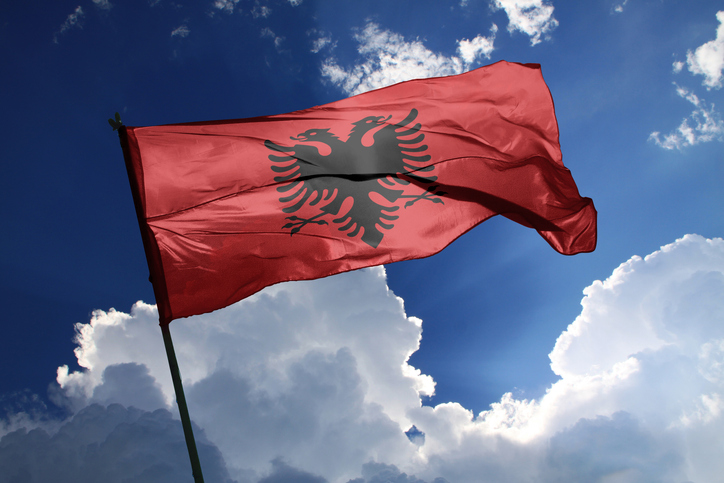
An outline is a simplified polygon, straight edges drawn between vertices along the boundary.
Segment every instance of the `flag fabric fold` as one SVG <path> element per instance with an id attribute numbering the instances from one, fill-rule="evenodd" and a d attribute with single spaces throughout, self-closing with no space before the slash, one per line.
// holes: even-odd
<path id="1" fill-rule="evenodd" d="M 429 256 L 440 251 L 458 237 L 489 217 L 500 215 L 534 229 L 558 252 L 569 255 L 594 250 L 596 243 L 596 212 L 591 200 L 580 196 L 569 170 L 563 165 L 553 102 L 538 65 L 501 62 L 455 76 L 408 81 L 321 106 L 286 114 L 235 120 L 142 127 L 121 127 L 120 136 L 162 324 L 225 307 L 280 281 L 312 279 L 369 266 Z"/>

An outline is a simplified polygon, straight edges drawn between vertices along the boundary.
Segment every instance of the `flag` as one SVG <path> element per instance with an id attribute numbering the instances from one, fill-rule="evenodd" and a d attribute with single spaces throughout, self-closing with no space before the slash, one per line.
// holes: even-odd
<path id="1" fill-rule="evenodd" d="M 286 114 L 235 120 L 142 127 L 121 127 L 120 134 L 161 323 L 222 308 L 281 281 L 313 279 L 364 267 L 429 256 L 440 251 L 458 237 L 489 217 L 501 215 L 536 230 L 557 251 L 567 255 L 594 250 L 596 242 L 596 212 L 591 200 L 580 196 L 571 174 L 562 162 L 553 102 L 538 65 L 501 62 L 459 75 L 408 81 L 321 106 Z"/>

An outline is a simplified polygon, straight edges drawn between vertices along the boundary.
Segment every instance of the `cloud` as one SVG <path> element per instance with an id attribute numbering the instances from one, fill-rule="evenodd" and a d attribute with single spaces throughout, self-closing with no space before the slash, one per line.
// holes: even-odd
<path id="1" fill-rule="evenodd" d="M 432 407 L 422 405 L 422 396 L 434 392 L 434 381 L 406 363 L 420 345 L 422 322 L 405 314 L 403 302 L 388 289 L 383 268 L 369 268 L 314 281 L 279 284 L 218 312 L 172 322 L 171 326 L 190 410 L 206 452 L 201 457 L 204 470 L 244 483 L 323 482 L 479 483 L 483 474 L 490 481 L 605 481 L 716 482 L 724 470 L 720 455 L 720 436 L 724 428 L 724 240 L 688 235 L 643 258 L 636 255 L 618 267 L 605 281 L 596 281 L 584 290 L 581 313 L 559 337 L 550 355 L 552 370 L 560 377 L 539 400 L 516 399 L 509 393 L 477 416 L 454 401 Z M 173 481 L 183 456 L 180 429 L 168 412 L 173 394 L 154 307 L 140 302 L 127 314 L 113 310 L 94 312 L 91 322 L 77 325 L 76 352 L 81 372 L 58 371 L 59 392 L 79 409 L 69 423 L 76 433 L 93 435 L 95 440 L 73 440 L 67 470 L 71 478 L 100 466 L 118 467 L 135 445 L 142 464 L 121 475 L 167 475 L 152 481 Z M 58 457 L 67 429 L 53 432 L 37 422 L 35 432 L 15 429 L 0 441 L 0 459 L 22 477 L 35 463 L 39 470 Z M 413 443 L 405 434 L 414 424 L 416 437 Z M 151 447 L 159 450 L 145 459 Z"/>
<path id="2" fill-rule="evenodd" d="M 479 35 L 471 40 L 464 39 L 458 41 L 458 52 L 460 56 L 465 64 L 471 64 L 482 57 L 489 59 L 494 48 L 493 46 L 496 32 L 497 33 L 497 25 L 493 24 L 490 30 L 492 36 L 486 37 Z"/>
<path id="3" fill-rule="evenodd" d="M 674 84 L 678 95 L 694 105 L 695 109 L 688 117 L 684 119 L 676 130 L 662 137 L 660 132 L 656 131 L 650 134 L 649 139 L 661 147 L 668 150 L 677 149 L 715 140 L 724 141 L 724 123 L 719 113 L 715 110 L 713 104 L 709 109 L 706 102 L 687 89 Z"/>
<path id="4" fill-rule="evenodd" d="M 349 69 L 340 66 L 335 59 L 329 58 L 324 61 L 322 67 L 322 76 L 349 94 L 357 94 L 411 79 L 458 74 L 467 70 L 472 62 L 481 57 L 489 58 L 493 48 L 493 43 L 497 27 L 493 25 L 490 37 L 478 36 L 472 40 L 458 40 L 458 52 L 460 56 L 448 56 L 431 52 L 420 40 L 406 41 L 403 36 L 388 30 L 381 30 L 377 24 L 369 22 L 363 30 L 353 36 L 358 43 L 358 51 L 363 61 Z"/>
<path id="5" fill-rule="evenodd" d="M 115 403 L 150 411 L 166 407 L 166 402 L 158 384 L 150 374 L 146 366 L 135 363 L 122 363 L 108 366 L 104 369 L 101 379 L 101 384 L 95 387 L 89 402 L 105 405 Z"/>
<path id="6" fill-rule="evenodd" d="M 172 418 L 171 413 L 163 409 L 149 412 L 114 404 L 105 407 L 93 404 L 83 409 L 51 435 L 43 429 L 18 430 L 3 436 L 0 442 L 0 466 L 2 470 L 1 481 L 32 483 L 50 482 L 65 483 L 119 483 L 126 482 L 169 483 L 189 480 L 191 470 L 180 422 Z M 221 455 L 216 447 L 209 443 L 200 429 L 196 428 L 198 451 L 205 464 L 204 470 L 207 480 L 231 483 Z"/>
<path id="7" fill-rule="evenodd" d="M 327 483 L 327 480 L 322 477 L 306 472 L 299 470 L 288 465 L 279 458 L 272 461 L 272 473 L 260 479 L 258 483 Z"/>
<path id="8" fill-rule="evenodd" d="M 410 414 L 416 427 L 425 434 L 424 451 L 436 472 L 451 481 L 475 481 L 475 474 L 489 474 L 491 481 L 504 478 L 508 481 L 716 481 L 724 463 L 713 463 L 716 450 L 706 446 L 724 427 L 722 415 L 721 345 L 724 332 L 724 240 L 689 235 L 644 258 L 636 256 L 616 269 L 607 280 L 595 282 L 584 291 L 582 314 L 562 333 L 550 355 L 552 370 L 561 377 L 539 401 L 515 400 L 509 393 L 477 418 L 455 403 L 416 409 Z"/>
<path id="9" fill-rule="evenodd" d="M 349 481 L 348 483 L 413 483 L 427 483 L 426 481 L 400 471 L 398 467 L 394 465 L 390 465 L 382 463 L 370 462 L 362 466 L 361 472 L 362 476 Z M 443 478 L 437 477 L 430 483 L 449 483 Z"/>
<path id="10" fill-rule="evenodd" d="M 266 38 L 271 38 L 277 51 L 280 51 L 282 43 L 286 38 L 282 36 L 277 36 L 270 28 L 266 27 L 261 30 L 261 37 Z"/>
<path id="11" fill-rule="evenodd" d="M 64 23 L 60 27 L 59 31 L 53 35 L 53 42 L 57 44 L 59 35 L 63 34 L 67 31 L 73 28 L 82 28 L 82 21 L 85 16 L 85 12 L 79 4 L 71 14 L 69 14 Z M 93 0 L 93 3 L 99 8 L 105 10 L 109 10 L 112 6 L 109 0 Z"/>
<path id="12" fill-rule="evenodd" d="M 82 28 L 81 21 L 85 14 L 81 6 L 77 6 L 73 13 L 69 14 L 65 21 L 61 26 L 59 32 L 54 35 L 53 41 L 56 43 L 58 42 L 58 35 L 62 34 L 70 29 L 75 27 Z"/>
<path id="13" fill-rule="evenodd" d="M 269 17 L 272 11 L 269 7 L 266 6 L 256 5 L 252 8 L 252 16 L 255 18 L 265 18 Z"/>
<path id="14" fill-rule="evenodd" d="M 236 7 L 240 0 L 214 0 L 213 7 L 217 9 L 225 12 L 229 14 L 233 13 Z"/>
<path id="15" fill-rule="evenodd" d="M 307 30 L 306 35 L 312 39 L 312 48 L 309 50 L 313 53 L 318 53 L 326 48 L 329 52 L 333 50 L 337 47 L 337 42 L 333 40 L 329 33 L 315 28 L 310 28 L 312 29 Z"/>
<path id="16" fill-rule="evenodd" d="M 716 474 L 724 469 L 724 465 L 704 463 L 713 451 L 703 449 L 699 438 L 709 438 L 724 425 L 720 410 L 724 379 L 720 378 L 722 359 L 720 348 L 724 337 L 724 314 L 721 310 L 724 291 L 724 240 L 688 235 L 644 258 L 634 257 L 617 268 L 606 281 L 594 283 L 585 290 L 582 313 L 559 338 L 551 355 L 551 368 L 563 379 L 551 387 L 540 405 L 557 401 L 565 412 L 581 415 L 594 425 L 599 416 L 609 418 L 614 426 L 631 418 L 642 438 L 637 450 L 621 448 L 630 458 L 639 455 L 640 463 L 628 465 L 635 474 L 656 475 L 654 467 L 667 461 L 666 472 L 662 475 L 635 478 L 631 481 L 716 481 Z M 687 475 L 681 474 L 685 466 L 682 461 L 688 461 Z M 567 398 L 564 394 L 577 387 Z M 670 467 L 678 461 L 679 469 Z M 626 439 L 620 433 L 622 446 Z"/>
<path id="17" fill-rule="evenodd" d="M 311 52 L 316 53 L 329 46 L 332 50 L 336 44 L 332 41 L 331 37 L 327 36 L 321 36 L 314 40 L 312 47 Z"/>
<path id="18" fill-rule="evenodd" d="M 702 75 L 706 78 L 702 83 L 709 89 L 715 88 L 718 89 L 722 87 L 722 72 L 724 69 L 724 11 L 720 11 L 715 15 L 720 24 L 717 29 L 716 39 L 708 42 L 698 47 L 694 52 L 690 51 L 687 52 L 687 63 L 689 71 L 696 75 Z"/>
<path id="19" fill-rule="evenodd" d="M 569 429 L 553 436 L 546 454 L 549 465 L 546 481 L 604 481 L 603 476 L 611 477 L 611 481 L 634 482 L 655 481 L 680 483 L 686 477 L 682 469 L 686 463 L 681 453 L 681 441 L 665 432 L 653 432 L 645 427 L 640 421 L 625 412 L 618 412 L 609 417 L 598 417 L 591 419 L 582 419 Z"/>
<path id="20" fill-rule="evenodd" d="M 403 433 L 412 425 L 405 412 L 420 403 L 420 395 L 434 392 L 433 380 L 405 363 L 418 346 L 421 335 L 420 320 L 405 316 L 402 302 L 386 287 L 384 269 L 375 268 L 315 281 L 278 285 L 215 314 L 173 322 L 172 331 L 192 416 L 221 450 L 237 476 L 245 472 L 264 475 L 270 462 L 281 455 L 289 466 L 333 480 L 357 477 L 362 465 L 387 453 L 412 456 L 417 448 Z M 108 379 L 108 368 L 130 363 L 144 366 L 158 384 L 166 406 L 173 401 L 173 390 L 162 346 L 155 307 L 138 302 L 129 315 L 115 310 L 95 312 L 89 324 L 78 324 L 76 357 L 84 371 L 71 373 L 64 366 L 58 370 L 58 381 L 66 397 L 81 406 L 92 398 L 109 402 L 109 394 L 124 394 L 120 379 Z M 124 372 L 149 381 L 147 376 L 135 366 L 126 366 Z"/>
<path id="21" fill-rule="evenodd" d="M 106 10 L 108 10 L 113 7 L 109 0 L 93 0 L 93 2 L 97 7 Z"/>
<path id="22" fill-rule="evenodd" d="M 556 28 L 559 23 L 553 16 L 554 7 L 546 3 L 545 0 L 495 0 L 493 8 L 502 9 L 506 12 L 509 20 L 508 31 L 511 33 L 517 30 L 531 37 L 531 45 L 535 45 L 541 42 L 541 36 L 545 39 L 550 37 L 550 32 Z"/>
<path id="23" fill-rule="evenodd" d="M 171 37 L 178 37 L 183 38 L 187 37 L 190 33 L 190 30 L 187 25 L 183 24 L 175 29 L 171 32 Z"/>
<path id="24" fill-rule="evenodd" d="M 622 13 L 624 9 L 624 8 L 628 2 L 628 0 L 625 0 L 619 4 L 614 5 L 613 10 L 614 13 Z"/>

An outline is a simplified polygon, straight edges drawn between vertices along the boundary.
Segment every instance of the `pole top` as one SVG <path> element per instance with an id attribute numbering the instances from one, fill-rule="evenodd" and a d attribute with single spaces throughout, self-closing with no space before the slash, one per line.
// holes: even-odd
<path id="1" fill-rule="evenodd" d="M 116 131 L 123 125 L 120 114 L 116 111 L 114 118 L 110 118 L 109 117 L 108 122 L 113 129 L 113 131 Z"/>

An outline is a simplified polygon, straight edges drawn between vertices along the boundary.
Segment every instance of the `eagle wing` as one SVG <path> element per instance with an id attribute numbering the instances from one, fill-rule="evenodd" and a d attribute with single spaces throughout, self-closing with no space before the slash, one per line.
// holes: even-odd
<path id="1" fill-rule="evenodd" d="M 419 112 L 413 108 L 405 119 L 396 124 L 388 124 L 374 134 L 374 143 L 375 153 L 378 158 L 379 166 L 387 172 L 393 180 L 387 179 L 381 180 L 390 186 L 396 183 L 409 184 L 410 180 L 414 180 L 420 183 L 428 184 L 433 182 L 438 178 L 430 173 L 435 166 L 425 164 L 432 158 L 429 154 L 423 154 L 427 149 L 427 145 L 423 144 L 425 134 L 420 132 L 421 124 L 414 122 Z"/>
<path id="2" fill-rule="evenodd" d="M 335 191 L 329 189 L 319 178 L 329 174 L 325 166 L 327 162 L 315 146 L 298 144 L 291 146 L 285 146 L 266 140 L 264 145 L 268 148 L 281 154 L 270 154 L 269 159 L 274 163 L 270 168 L 276 173 L 280 174 L 273 179 L 278 183 L 283 183 L 276 189 L 280 194 L 289 193 L 278 200 L 283 203 L 294 203 L 283 208 L 283 212 L 292 213 L 298 210 L 307 202 L 311 205 L 315 205 L 322 200 L 329 200 L 335 196 Z"/>

